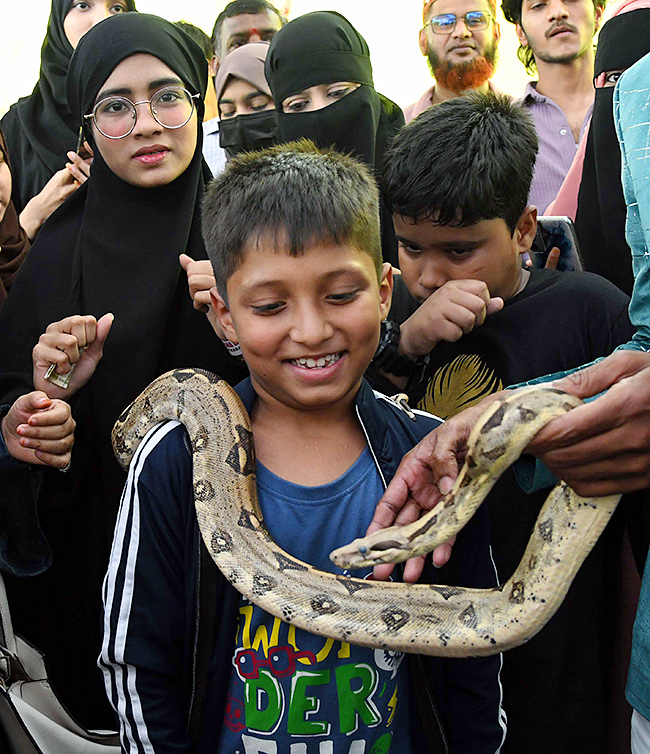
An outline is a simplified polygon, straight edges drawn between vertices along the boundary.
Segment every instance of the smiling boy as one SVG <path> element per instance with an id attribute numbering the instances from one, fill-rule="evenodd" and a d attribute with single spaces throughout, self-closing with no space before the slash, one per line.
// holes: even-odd
<path id="1" fill-rule="evenodd" d="M 500 657 L 465 660 L 421 658 L 357 647 L 308 634 L 269 615 L 239 596 L 219 573 L 207 604 L 197 591 L 215 569 L 204 566 L 193 503 L 191 462 L 182 425 L 172 422 L 157 428 L 142 444 L 143 464 L 135 471 L 125 493 L 107 580 L 106 631 L 101 659 L 108 691 L 121 718 L 123 740 L 156 752 L 342 752 L 428 752 L 444 735 L 450 752 L 497 752 L 504 736 L 498 677 Z M 372 391 L 362 376 L 377 346 L 381 319 L 387 314 L 391 297 L 391 267 L 381 262 L 377 189 L 367 170 L 354 160 L 303 142 L 240 157 L 212 184 L 204 205 L 203 228 L 217 283 L 211 294 L 218 319 L 229 340 L 240 345 L 251 375 L 237 390 L 251 416 L 256 453 L 256 480 L 263 515 L 272 537 L 283 549 L 321 569 L 337 572 L 327 557 L 332 548 L 365 532 L 379 497 L 402 457 L 438 420 L 421 413 L 408 415 L 397 404 Z M 494 584 L 485 517 L 479 517 L 457 541 L 451 562 L 436 574 L 436 581 L 486 587 Z M 217 638 L 197 665 L 196 625 Z M 207 623 L 210 606 L 218 612 L 213 624 Z"/>
<path id="2" fill-rule="evenodd" d="M 412 307 L 394 305 L 390 315 L 397 323 L 375 362 L 397 384 L 404 385 L 410 373 L 408 391 L 415 405 L 446 419 L 502 388 L 547 374 L 569 370 L 608 354 L 634 332 L 627 314 L 628 298 L 607 280 L 591 274 L 522 268 L 521 255 L 529 249 L 536 231 L 536 209 L 527 203 L 537 147 L 534 127 L 526 111 L 503 96 L 469 94 L 429 109 L 400 132 L 387 158 L 383 186 L 392 209 L 404 282 L 419 306 L 411 315 Z M 607 548 L 619 547 L 617 520 L 601 538 L 578 574 L 560 610 L 541 632 L 525 645 L 505 654 L 502 676 L 509 731 L 502 754 L 590 751 L 601 752 L 606 744 L 610 660 L 613 647 L 610 616 L 615 613 L 617 586 Z M 512 473 L 505 474 L 488 496 L 492 549 L 501 583 L 508 578 L 520 561 L 547 490 L 528 496 L 521 491 Z"/>

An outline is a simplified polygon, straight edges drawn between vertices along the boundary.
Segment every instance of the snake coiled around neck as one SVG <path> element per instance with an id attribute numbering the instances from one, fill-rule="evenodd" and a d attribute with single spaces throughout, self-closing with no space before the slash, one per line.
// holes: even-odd
<path id="1" fill-rule="evenodd" d="M 514 574 L 501 586 L 483 590 L 448 585 L 408 584 L 364 580 L 320 571 L 285 552 L 274 543 L 265 528 L 257 498 L 253 440 L 249 418 L 238 396 L 226 382 L 206 372 L 188 369 L 171 371 L 155 380 L 120 417 L 112 433 L 116 457 L 126 469 L 146 432 L 164 420 L 177 420 L 184 424 L 192 447 L 194 501 L 200 534 L 217 567 L 240 593 L 267 612 L 306 631 L 363 646 L 428 655 L 459 657 L 489 655 L 520 645 L 541 629 L 559 607 L 576 573 L 611 517 L 621 496 L 593 499 L 580 497 L 562 482 L 554 487 L 541 510 L 524 555 Z M 386 529 L 334 551 L 333 560 L 341 567 L 400 561 L 446 542 L 475 512 L 501 473 L 514 462 L 533 435 L 550 420 L 576 407 L 582 401 L 551 387 L 533 387 L 507 393 L 505 399 L 494 401 L 472 430 L 465 463 L 451 492 L 428 514 L 410 526 Z"/>

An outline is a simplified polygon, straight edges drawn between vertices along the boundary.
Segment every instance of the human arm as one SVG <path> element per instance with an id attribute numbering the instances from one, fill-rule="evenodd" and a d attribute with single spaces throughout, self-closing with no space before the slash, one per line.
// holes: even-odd
<path id="1" fill-rule="evenodd" d="M 577 371 L 554 383 L 556 387 L 583 399 L 607 391 L 594 400 L 551 422 L 534 437 L 525 451 L 536 456 L 556 475 L 582 496 L 598 496 L 635 491 L 650 486 L 650 353 L 621 350 L 586 369 Z M 463 463 L 471 428 L 490 402 L 499 397 L 498 392 L 450 419 L 426 437 L 404 458 L 378 506 L 371 527 L 380 528 L 417 519 L 423 512 L 431 509 L 452 486 Z"/>
<path id="2" fill-rule="evenodd" d="M 186 727 L 186 717 L 189 701 L 186 697 L 184 666 L 188 625 L 186 604 L 194 602 L 187 592 L 190 584 L 188 561 L 194 549 L 194 539 L 188 544 L 189 518 L 193 513 L 191 460 L 184 444 L 182 426 L 169 422 L 156 428 L 141 442 L 138 459 L 131 467 L 119 513 L 104 592 L 104 636 L 99 663 L 103 673 L 108 696 L 118 713 L 122 740 L 129 736 L 138 750 L 154 751 L 158 754 L 182 754 L 191 750 Z"/>
<path id="3" fill-rule="evenodd" d="M 44 392 L 51 398 L 68 399 L 89 381 L 103 355 L 103 348 L 113 322 L 113 315 L 109 313 L 97 320 L 91 315 L 74 315 L 50 324 L 32 351 L 34 388 Z M 74 371 L 67 388 L 59 387 L 45 378 L 52 363 L 56 365 L 57 374 L 66 375 L 74 365 Z"/>
<path id="4" fill-rule="evenodd" d="M 1 422 L 2 438 L 8 453 L 14 460 L 39 466 L 49 466 L 63 470 L 70 464 L 74 435 L 75 424 L 68 404 L 59 400 L 52 400 L 39 390 L 17 398 Z"/>
<path id="5" fill-rule="evenodd" d="M 33 240 L 40 228 L 50 215 L 89 177 L 92 157 L 84 158 L 74 152 L 69 152 L 67 156 L 70 161 L 65 167 L 55 173 L 40 192 L 29 200 L 20 214 L 19 221 L 29 239 Z"/>

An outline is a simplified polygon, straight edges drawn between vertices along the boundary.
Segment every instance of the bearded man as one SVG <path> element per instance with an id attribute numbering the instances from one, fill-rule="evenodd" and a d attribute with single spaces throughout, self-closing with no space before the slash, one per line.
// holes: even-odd
<path id="1" fill-rule="evenodd" d="M 426 57 L 436 83 L 424 93 L 418 102 L 404 109 L 405 119 L 407 123 L 432 105 L 461 95 L 469 91 L 497 91 L 490 82 L 495 70 L 498 43 L 500 38 L 500 28 L 496 20 L 496 5 L 494 0 L 425 0 L 423 10 L 424 25 L 419 34 L 419 43 L 422 54 Z"/>

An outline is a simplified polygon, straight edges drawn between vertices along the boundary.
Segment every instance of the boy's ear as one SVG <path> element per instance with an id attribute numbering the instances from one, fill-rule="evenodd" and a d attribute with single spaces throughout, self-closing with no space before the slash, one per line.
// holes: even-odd
<path id="1" fill-rule="evenodd" d="M 537 226 L 537 208 L 533 205 L 528 205 L 522 213 L 517 223 L 513 237 L 518 253 L 523 254 L 529 251 L 533 243 L 535 237 Z"/>
<path id="2" fill-rule="evenodd" d="M 232 322 L 231 314 L 227 304 L 222 297 L 216 287 L 211 287 L 210 292 L 212 307 L 217 319 L 208 316 L 208 318 L 213 328 L 220 339 L 225 339 L 229 340 L 233 343 L 238 343 L 236 332 Z"/>
<path id="3" fill-rule="evenodd" d="M 382 321 L 388 316 L 390 309 L 392 299 L 393 285 L 393 267 L 388 263 L 384 263 L 382 267 L 382 275 L 380 281 L 379 293 L 380 295 L 380 312 Z"/>

